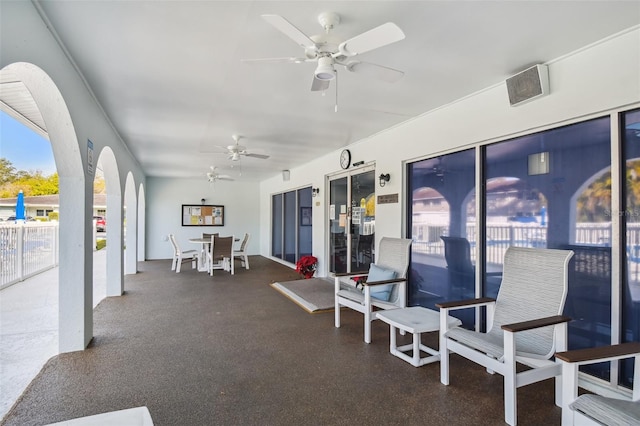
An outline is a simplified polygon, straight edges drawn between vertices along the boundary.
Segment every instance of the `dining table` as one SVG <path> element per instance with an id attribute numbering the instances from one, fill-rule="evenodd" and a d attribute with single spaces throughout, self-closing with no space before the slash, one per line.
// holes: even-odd
<path id="1" fill-rule="evenodd" d="M 210 250 L 211 238 L 209 237 L 206 238 L 202 237 L 198 237 L 194 238 L 191 238 L 188 240 L 190 243 L 199 244 L 201 245 L 201 249 L 197 259 L 197 270 L 200 272 L 209 272 L 209 258 L 207 254 Z M 235 243 L 241 240 L 238 238 L 234 238 Z"/>

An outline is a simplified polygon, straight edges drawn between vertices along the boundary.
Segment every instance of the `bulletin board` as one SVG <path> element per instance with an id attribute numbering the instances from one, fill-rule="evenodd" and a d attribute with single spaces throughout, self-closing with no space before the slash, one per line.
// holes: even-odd
<path id="1" fill-rule="evenodd" d="M 224 226 L 224 206 L 218 205 L 186 205 L 182 204 L 182 226 Z"/>

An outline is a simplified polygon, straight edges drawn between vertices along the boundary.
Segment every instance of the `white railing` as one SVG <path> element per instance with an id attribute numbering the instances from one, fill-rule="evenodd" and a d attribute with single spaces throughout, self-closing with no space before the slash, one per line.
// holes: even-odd
<path id="1" fill-rule="evenodd" d="M 58 246 L 58 222 L 28 222 L 23 224 L 3 223 L 0 227 L 0 289 L 4 288 L 58 265 L 59 253 Z"/>
<path id="2" fill-rule="evenodd" d="M 509 246 L 545 248 L 547 240 L 547 228 L 538 224 L 526 224 L 504 223 L 487 225 L 486 234 L 487 238 L 486 253 L 487 262 L 501 265 L 506 250 Z M 413 228 L 414 241 L 411 249 L 420 253 L 444 256 L 444 245 L 439 236 L 447 236 L 448 225 L 433 225 L 415 224 Z M 578 223 L 576 228 L 574 245 L 611 246 L 611 223 Z M 626 242 L 628 261 L 633 263 L 640 264 L 640 223 L 627 223 Z M 471 224 L 467 228 L 467 238 L 473 246 L 475 242 L 475 226 Z M 471 250 L 471 257 L 475 262 L 475 250 Z"/>

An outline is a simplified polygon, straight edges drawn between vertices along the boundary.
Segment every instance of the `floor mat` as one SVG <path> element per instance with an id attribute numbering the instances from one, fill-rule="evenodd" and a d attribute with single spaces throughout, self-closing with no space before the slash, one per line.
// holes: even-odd
<path id="1" fill-rule="evenodd" d="M 292 300 L 308 312 L 313 313 L 332 311 L 335 305 L 334 280 L 327 278 L 313 278 L 300 280 L 271 283 L 271 286 Z"/>

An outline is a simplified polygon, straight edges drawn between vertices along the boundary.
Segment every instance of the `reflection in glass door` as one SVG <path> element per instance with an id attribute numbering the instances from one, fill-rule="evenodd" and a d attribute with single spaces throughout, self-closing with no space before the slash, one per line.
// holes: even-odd
<path id="1" fill-rule="evenodd" d="M 330 195 L 329 210 L 329 247 L 330 271 L 335 273 L 368 271 L 370 264 L 374 261 L 375 231 L 375 171 L 372 169 L 367 171 L 336 178 L 329 182 Z"/>

